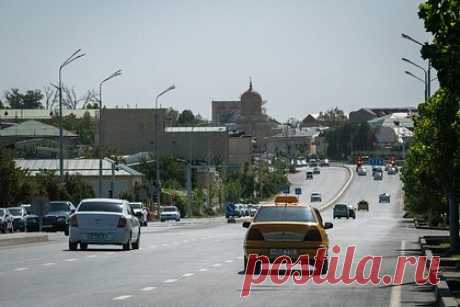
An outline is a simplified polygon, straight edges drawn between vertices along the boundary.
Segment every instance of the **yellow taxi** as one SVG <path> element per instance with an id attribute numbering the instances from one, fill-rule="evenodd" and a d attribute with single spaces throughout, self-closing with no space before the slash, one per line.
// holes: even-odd
<path id="1" fill-rule="evenodd" d="M 329 229 L 333 227 L 332 223 L 324 223 L 318 209 L 307 205 L 299 204 L 297 196 L 277 196 L 273 204 L 265 204 L 260 207 L 252 221 L 245 221 L 242 226 L 248 229 L 245 237 L 244 246 L 244 269 L 246 269 L 248 256 L 251 254 L 263 255 L 268 257 L 272 261 L 278 257 L 283 255 L 290 256 L 293 262 L 301 255 L 308 255 L 311 261 L 319 248 L 328 248 L 329 242 L 325 229 Z M 327 260 L 323 267 L 327 270 Z"/>

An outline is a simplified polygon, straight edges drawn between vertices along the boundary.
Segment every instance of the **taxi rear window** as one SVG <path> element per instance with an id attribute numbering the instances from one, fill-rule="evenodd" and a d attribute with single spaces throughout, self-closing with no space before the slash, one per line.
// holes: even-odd
<path id="1" fill-rule="evenodd" d="M 258 213 L 254 219 L 254 222 L 288 221 L 291 222 L 316 222 L 315 218 L 312 213 L 310 209 L 304 207 L 282 206 L 277 207 L 261 207 L 258 212 Z"/>

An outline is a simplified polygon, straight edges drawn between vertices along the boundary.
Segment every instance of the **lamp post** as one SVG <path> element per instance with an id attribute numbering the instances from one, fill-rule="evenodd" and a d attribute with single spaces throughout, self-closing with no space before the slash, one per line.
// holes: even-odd
<path id="1" fill-rule="evenodd" d="M 408 59 L 403 57 L 401 60 L 406 62 L 420 69 L 424 72 L 424 76 L 425 92 L 425 100 L 426 102 L 429 98 L 429 84 L 430 82 L 427 70 L 421 66 Z M 412 75 L 409 71 L 408 74 L 412 76 Z"/>
<path id="2" fill-rule="evenodd" d="M 62 70 L 65 66 L 78 59 L 86 55 L 86 53 L 80 53 L 81 49 L 78 49 L 68 58 L 60 65 L 59 70 L 59 81 L 58 85 L 59 97 L 59 149 L 60 171 L 60 178 L 62 182 L 64 178 L 64 163 L 63 140 L 63 127 L 62 104 Z"/>
<path id="3" fill-rule="evenodd" d="M 99 85 L 99 126 L 98 135 L 99 141 L 98 139 L 99 155 L 99 167 L 98 188 L 98 196 L 102 198 L 102 194 L 103 162 L 103 153 L 101 145 L 103 144 L 102 139 L 102 87 L 105 82 L 113 78 L 121 75 L 122 74 L 122 70 L 117 70 L 109 76 L 101 81 Z"/>
<path id="4" fill-rule="evenodd" d="M 426 100 L 430 98 L 431 96 L 431 60 L 428 60 L 428 66 L 426 70 Z M 423 47 L 425 45 L 424 44 L 410 36 L 402 32 L 401 37 L 410 41 L 418 45 Z"/>
<path id="5" fill-rule="evenodd" d="M 158 206 L 160 203 L 161 190 L 160 181 L 160 167 L 159 163 L 158 142 L 158 129 L 159 131 L 158 122 L 158 101 L 159 97 L 160 97 L 170 91 L 174 90 L 176 86 L 172 85 L 171 86 L 161 92 L 156 96 L 155 101 L 155 140 L 154 145 L 155 161 L 156 185 L 155 184 L 156 190 L 156 199 Z"/>

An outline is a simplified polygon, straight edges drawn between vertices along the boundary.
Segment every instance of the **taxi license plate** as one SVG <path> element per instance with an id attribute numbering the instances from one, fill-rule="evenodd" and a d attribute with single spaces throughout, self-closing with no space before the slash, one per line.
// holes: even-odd
<path id="1" fill-rule="evenodd" d="M 107 236 L 105 234 L 101 233 L 89 233 L 87 236 L 89 240 L 105 240 Z"/>
<path id="2" fill-rule="evenodd" d="M 293 257 L 297 256 L 297 250 L 293 249 L 270 249 L 270 255 L 273 256 L 288 256 Z"/>

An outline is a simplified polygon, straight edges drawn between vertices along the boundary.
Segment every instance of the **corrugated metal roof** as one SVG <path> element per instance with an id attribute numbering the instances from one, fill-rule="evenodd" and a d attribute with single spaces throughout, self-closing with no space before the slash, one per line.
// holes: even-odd
<path id="1" fill-rule="evenodd" d="M 99 176 L 99 159 L 64 159 L 64 167 L 65 173 L 69 173 L 71 175 L 92 176 Z M 44 169 L 47 170 L 54 170 L 57 174 L 59 171 L 59 159 L 36 159 L 32 160 L 20 159 L 15 160 L 16 166 L 22 169 L 27 170 L 33 175 L 35 175 Z M 115 176 L 143 176 L 143 174 L 123 164 L 118 164 L 118 170 L 114 171 Z M 103 176 L 112 176 L 112 161 L 103 159 Z"/>
<path id="2" fill-rule="evenodd" d="M 3 119 L 50 119 L 55 116 L 58 110 L 36 109 L 0 109 L 0 117 Z M 63 109 L 63 116 L 73 115 L 78 118 L 82 118 L 87 112 L 93 119 L 99 111 L 95 109 L 75 109 L 77 110 L 69 109 Z"/>
<path id="3" fill-rule="evenodd" d="M 59 128 L 38 121 L 32 120 L 28 120 L 13 126 L 6 128 L 0 130 L 0 136 L 32 137 L 59 137 Z M 78 135 L 66 130 L 63 130 L 63 136 L 68 137 L 77 137 Z"/>
<path id="4" fill-rule="evenodd" d="M 189 133 L 196 132 L 226 132 L 228 128 L 224 127 L 166 127 L 165 130 L 165 132 L 191 132 Z"/>

